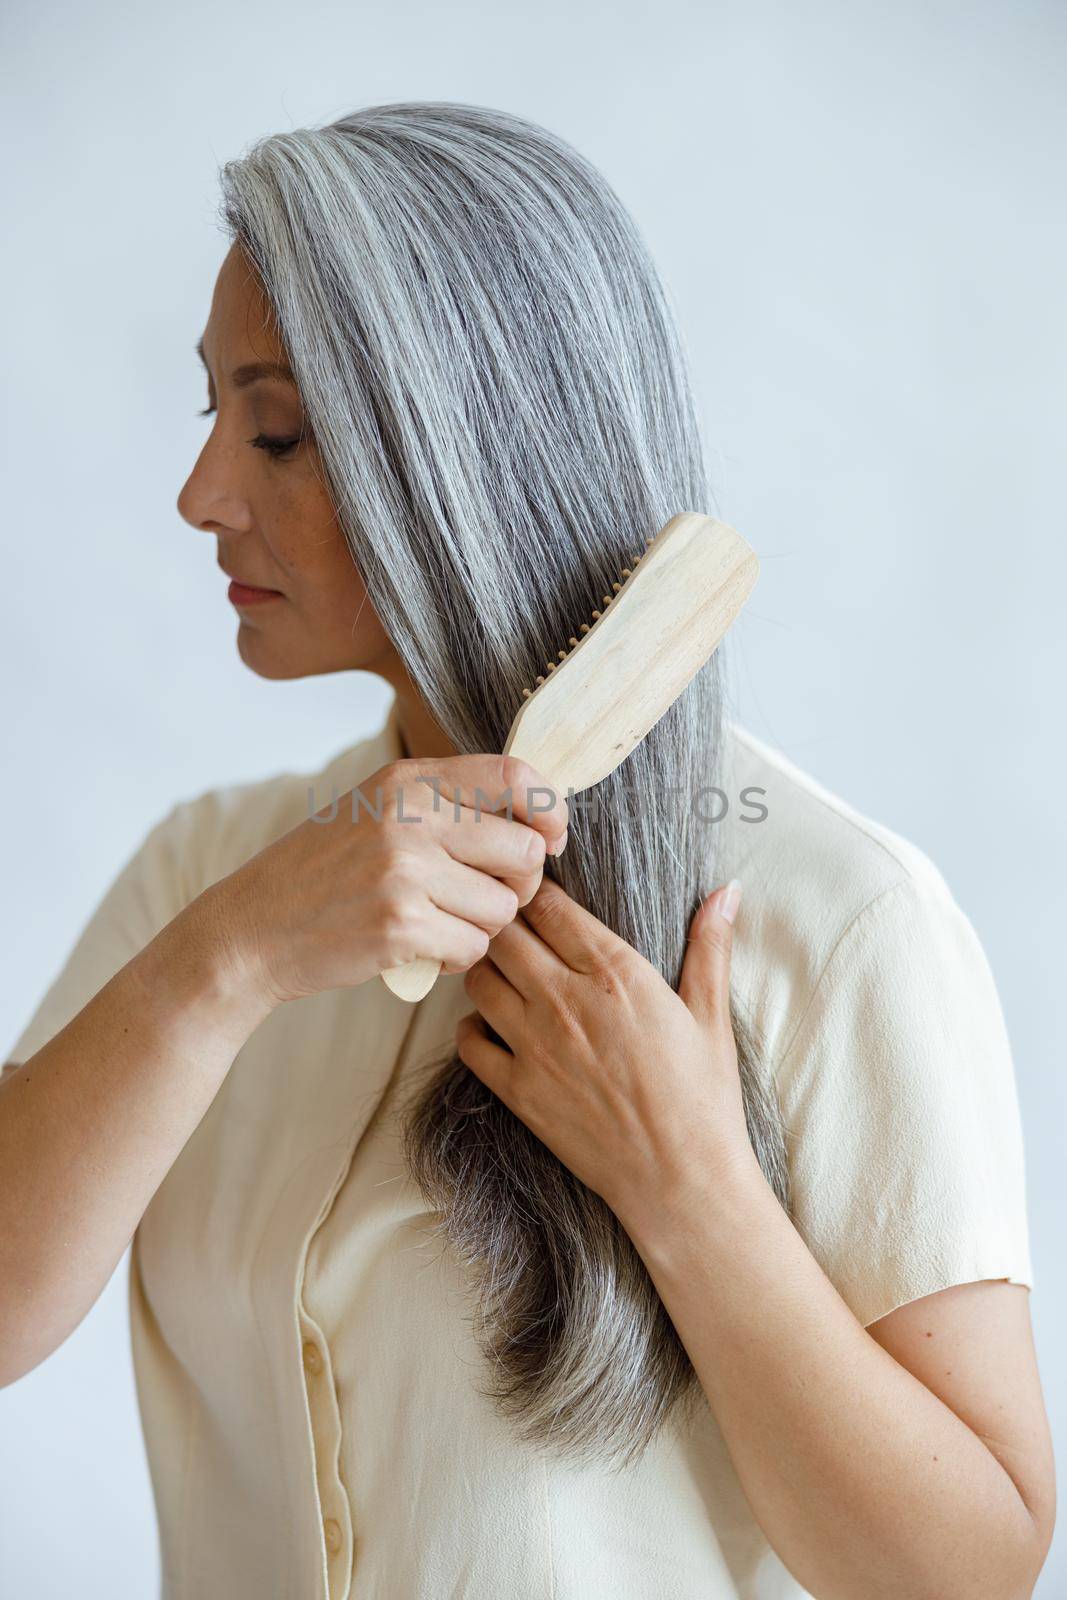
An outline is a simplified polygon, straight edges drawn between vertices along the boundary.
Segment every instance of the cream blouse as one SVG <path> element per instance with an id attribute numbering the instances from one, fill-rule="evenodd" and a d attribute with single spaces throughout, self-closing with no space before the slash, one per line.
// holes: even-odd
<path id="1" fill-rule="evenodd" d="M 442 1047 L 471 1003 L 456 973 L 411 1007 L 377 980 L 282 1005 L 252 1035 L 140 1221 L 129 1257 L 129 1301 L 136 1380 L 160 1529 L 163 1600 L 735 1600 L 764 1593 L 755 1572 L 766 1559 L 783 1598 L 805 1595 L 769 1553 L 709 1408 L 664 1431 L 636 1465 L 621 1472 L 568 1465 L 519 1442 L 484 1393 L 486 1372 L 473 1335 L 469 1292 L 404 1166 L 397 1137 L 396 1103 L 417 1063 Z M 1010 1049 L 993 978 L 976 935 L 929 858 L 903 839 L 859 814 L 737 724 L 727 724 L 732 769 L 719 860 L 744 881 L 732 981 L 775 1076 L 788 1127 L 796 1228 L 862 1325 L 913 1299 L 954 1284 L 996 1277 L 1031 1286 L 1022 1140 Z M 320 769 L 211 791 L 179 804 L 149 833 L 107 893 L 9 1056 L 21 1062 L 44 1045 L 193 896 L 309 814 L 309 787 L 318 808 L 402 754 L 394 701 L 384 727 Z"/>

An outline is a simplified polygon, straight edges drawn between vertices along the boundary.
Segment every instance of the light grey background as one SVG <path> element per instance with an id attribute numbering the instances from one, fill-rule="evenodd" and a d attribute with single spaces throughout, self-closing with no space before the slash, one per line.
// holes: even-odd
<path id="1" fill-rule="evenodd" d="M 4 499 L 4 958 L 0 1034 L 13 1041 L 107 883 L 146 830 L 179 796 L 317 761 L 377 726 L 388 693 L 366 676 L 269 685 L 240 666 L 213 539 L 186 528 L 173 503 L 206 434 L 204 383 L 193 351 L 225 244 L 213 225 L 216 166 L 259 135 L 392 98 L 469 100 L 530 115 L 577 143 L 616 185 L 648 237 L 673 296 L 695 370 L 722 516 L 742 529 L 764 559 L 760 586 L 735 635 L 736 708 L 743 721 L 848 800 L 929 852 L 977 928 L 997 976 L 1015 1048 L 1027 1146 L 1036 1288 L 1032 1297 L 1046 1397 L 1063 1436 L 1065 1417 L 1063 1226 L 1064 625 L 1065 225 L 1063 208 L 1067 14 L 1052 4 L 897 5 L 493 3 L 287 4 L 75 7 L 21 3 L 7 7 Z M 130 1370 L 124 1263 L 94 1310 L 59 1353 L 0 1397 L 0 1594 L 41 1597 L 154 1594 L 157 1568 L 155 1527 Z M 1067 1586 L 1064 1554 L 1051 1558 L 1038 1593 L 1049 1600 Z"/>

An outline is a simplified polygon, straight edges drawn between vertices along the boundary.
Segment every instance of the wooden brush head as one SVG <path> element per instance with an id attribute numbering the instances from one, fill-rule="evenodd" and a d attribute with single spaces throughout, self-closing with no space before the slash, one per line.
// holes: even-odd
<path id="1" fill-rule="evenodd" d="M 713 653 L 754 587 L 759 571 L 758 557 L 744 539 L 726 524 L 693 512 L 673 517 L 625 573 L 594 618 L 547 669 L 514 718 L 503 753 L 519 756 L 542 772 L 559 792 L 581 792 L 601 781 L 620 764 L 662 716 Z"/>

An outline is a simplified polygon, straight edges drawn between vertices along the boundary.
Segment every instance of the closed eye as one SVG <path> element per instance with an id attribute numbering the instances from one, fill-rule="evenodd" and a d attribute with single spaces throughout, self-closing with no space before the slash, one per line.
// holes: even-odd
<path id="1" fill-rule="evenodd" d="M 297 446 L 305 436 L 301 434 L 291 438 L 278 438 L 261 433 L 246 442 L 256 448 L 264 450 L 274 459 L 280 459 Z M 196 413 L 200 416 L 212 415 L 218 409 L 214 406 L 209 406 Z"/>

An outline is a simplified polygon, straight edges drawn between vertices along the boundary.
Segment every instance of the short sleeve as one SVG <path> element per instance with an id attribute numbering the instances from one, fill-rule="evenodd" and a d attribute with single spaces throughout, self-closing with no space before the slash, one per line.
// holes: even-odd
<path id="1" fill-rule="evenodd" d="M 181 875 L 180 844 L 189 809 L 183 801 L 150 830 L 125 863 L 86 922 L 67 958 L 13 1046 L 4 1054 L 4 1062 L 22 1063 L 48 1043 L 131 958 L 142 950 L 181 909 L 188 898 Z"/>
<path id="2" fill-rule="evenodd" d="M 1032 1287 L 1025 1185 L 1024 1146 L 1011 1051 L 993 974 L 973 928 L 932 865 L 928 876 L 915 875 L 891 885 L 862 909 L 838 939 L 780 1064 L 777 1080 L 787 1131 L 795 1226 L 828 1276 L 864 1327 L 902 1305 L 943 1288 L 984 1279 L 1002 1279 Z"/>

